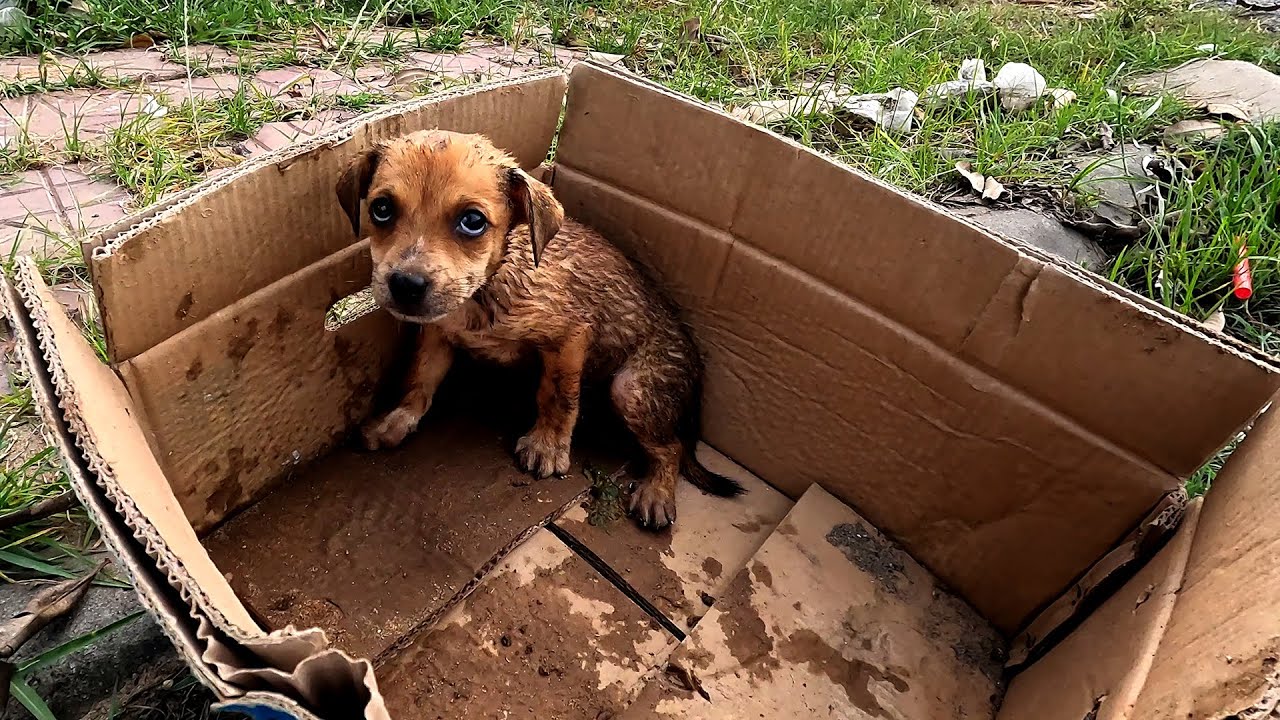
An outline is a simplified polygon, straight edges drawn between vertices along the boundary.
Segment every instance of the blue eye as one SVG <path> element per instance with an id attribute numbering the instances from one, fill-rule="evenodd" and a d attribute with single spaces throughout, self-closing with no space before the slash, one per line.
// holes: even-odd
<path id="1" fill-rule="evenodd" d="M 476 238 L 484 234 L 489 227 L 489 223 L 487 219 L 480 211 L 472 209 L 462 213 L 457 222 L 457 232 L 462 235 L 471 238 Z"/>

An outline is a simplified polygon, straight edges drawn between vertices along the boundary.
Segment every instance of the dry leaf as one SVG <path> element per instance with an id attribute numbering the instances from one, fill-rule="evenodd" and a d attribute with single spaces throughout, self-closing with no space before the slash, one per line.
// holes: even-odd
<path id="1" fill-rule="evenodd" d="M 1225 130 L 1219 122 L 1204 120 L 1189 119 L 1180 121 L 1166 128 L 1162 133 L 1167 140 L 1188 142 L 1198 139 L 1210 139 L 1223 135 Z"/>
<path id="2" fill-rule="evenodd" d="M 983 174 L 973 170 L 972 165 L 969 161 L 959 161 L 955 163 L 955 170 L 963 176 L 968 181 L 975 192 L 980 193 L 984 191 L 986 178 Z"/>
<path id="3" fill-rule="evenodd" d="M 1225 315 L 1222 310 L 1218 310 L 1203 321 L 1203 325 L 1209 329 L 1216 332 L 1223 332 L 1225 328 Z"/>
<path id="4" fill-rule="evenodd" d="M 28 640 L 47 624 L 71 611 L 79 603 L 93 579 L 107 563 L 103 560 L 93 569 L 80 578 L 66 580 L 44 588 L 31 599 L 25 609 L 0 626 L 0 658 L 9 658 Z"/>
<path id="5" fill-rule="evenodd" d="M 1229 117 L 1238 120 L 1247 122 L 1251 120 L 1252 116 L 1248 110 L 1238 105 L 1227 103 L 1207 103 L 1204 107 L 1205 111 L 1211 115 Z"/>
<path id="6" fill-rule="evenodd" d="M 831 105 L 825 98 L 814 96 L 800 96 L 787 99 L 758 101 L 734 108 L 729 112 L 732 116 L 745 121 L 761 125 L 773 124 L 794 116 L 800 116 L 831 111 Z"/>
<path id="7" fill-rule="evenodd" d="M 587 60 L 610 66 L 620 65 L 625 58 L 625 55 L 592 51 L 587 52 Z"/>
<path id="8" fill-rule="evenodd" d="M 127 47 L 137 49 L 143 49 L 155 46 L 156 42 L 152 35 L 148 33 L 139 33 L 132 36 L 127 43 Z"/>
<path id="9" fill-rule="evenodd" d="M 312 28 L 315 34 L 319 45 L 321 49 L 327 52 L 331 52 L 335 50 L 335 46 L 325 31 L 317 24 L 313 22 L 312 24 Z"/>
<path id="10" fill-rule="evenodd" d="M 701 21 L 700 17 L 694 17 L 687 20 L 683 24 L 682 34 L 685 42 L 697 42 L 701 37 Z"/>
<path id="11" fill-rule="evenodd" d="M 68 12 L 83 15 L 91 15 L 92 11 L 88 3 L 83 0 L 73 0 L 67 8 Z"/>
<path id="12" fill-rule="evenodd" d="M 421 68 L 405 68 L 391 75 L 387 80 L 388 86 L 411 86 L 428 81 L 434 81 L 438 77 L 437 73 Z"/>
<path id="13" fill-rule="evenodd" d="M 1105 150 L 1110 150 L 1115 146 L 1114 131 L 1112 127 L 1107 122 L 1101 122 L 1099 129 L 1099 138 L 1101 147 Z"/>

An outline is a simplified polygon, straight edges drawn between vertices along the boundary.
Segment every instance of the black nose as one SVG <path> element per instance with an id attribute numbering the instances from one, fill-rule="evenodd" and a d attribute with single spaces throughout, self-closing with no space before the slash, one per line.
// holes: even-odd
<path id="1" fill-rule="evenodd" d="M 425 296 L 429 286 L 428 280 L 420 275 L 395 271 L 388 276 L 388 288 L 392 298 L 395 302 L 403 307 L 410 308 L 419 305 Z"/>

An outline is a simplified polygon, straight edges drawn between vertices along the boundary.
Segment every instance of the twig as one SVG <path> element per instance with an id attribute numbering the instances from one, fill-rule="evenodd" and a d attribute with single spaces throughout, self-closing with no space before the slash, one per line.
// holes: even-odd
<path id="1" fill-rule="evenodd" d="M 0 531 L 48 517 L 69 510 L 77 504 L 78 500 L 72 491 L 67 491 L 59 495 L 41 501 L 22 509 L 0 517 Z"/>

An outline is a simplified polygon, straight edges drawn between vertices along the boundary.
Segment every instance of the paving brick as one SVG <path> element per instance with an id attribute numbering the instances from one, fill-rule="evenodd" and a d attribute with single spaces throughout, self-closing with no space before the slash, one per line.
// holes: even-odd
<path id="1" fill-rule="evenodd" d="M 18 244 L 20 253 L 45 254 L 53 250 L 64 250 L 69 239 L 81 237 L 122 217 L 127 213 L 130 201 L 127 191 L 112 183 L 94 179 L 76 165 L 22 172 L 14 182 L 0 191 L 0 251 L 5 257 Z"/>
<path id="2" fill-rule="evenodd" d="M 351 79 L 330 70 L 314 68 L 286 67 L 261 72 L 254 76 L 253 82 L 261 87 L 268 96 L 282 99 L 286 97 L 309 98 L 315 95 L 339 95 L 359 93 L 363 88 Z"/>
<path id="3" fill-rule="evenodd" d="M 169 58 L 180 65 L 189 65 L 193 68 L 209 71 L 235 69 L 241 65 L 240 55 L 214 45 L 206 44 L 195 44 L 197 45 L 171 47 L 168 51 Z"/>
<path id="4" fill-rule="evenodd" d="M 32 142 L 60 150 L 66 147 L 69 139 L 90 140 L 137 117 L 144 112 L 152 112 L 158 109 L 153 97 L 134 90 L 70 90 L 13 98 L 0 102 L 3 112 L 0 116 L 0 147 L 7 146 L 24 137 Z"/>
<path id="5" fill-rule="evenodd" d="M 471 48 L 463 53 L 414 52 L 409 54 L 409 64 L 415 67 L 438 73 L 446 77 L 458 79 L 478 80 L 511 78 L 546 67 L 566 67 L 585 57 L 585 53 L 557 47 L 546 53 L 525 49 L 515 49 L 501 45 L 488 44 Z"/>
<path id="6" fill-rule="evenodd" d="M 336 109 L 323 112 L 308 120 L 280 122 L 267 124 L 252 138 L 237 146 L 237 153 L 250 158 L 267 153 L 313 136 L 355 117 L 357 112 Z"/>
<path id="7" fill-rule="evenodd" d="M 47 54 L 36 57 L 3 58 L 0 62 L 0 82 L 40 81 L 49 84 L 65 82 L 76 76 L 83 77 L 98 75 L 114 83 L 142 82 L 180 77 L 187 73 L 183 65 L 171 61 L 156 48 L 148 49 L 120 49 L 91 53 L 77 57 Z"/>
<path id="8" fill-rule="evenodd" d="M 239 75 L 224 73 L 189 79 L 185 77 L 166 81 L 150 83 L 147 91 L 166 97 L 171 104 L 183 104 L 193 99 L 204 102 L 232 96 L 238 91 L 243 81 Z"/>

